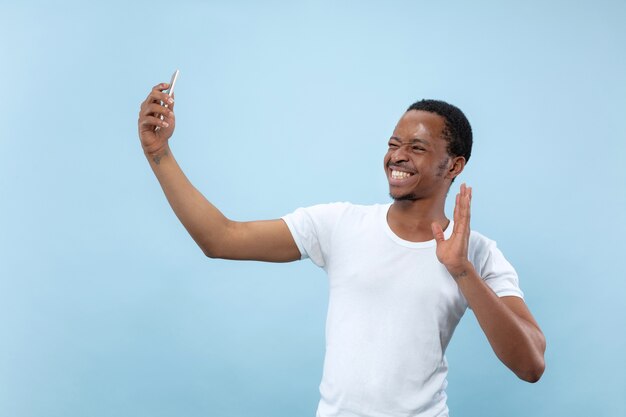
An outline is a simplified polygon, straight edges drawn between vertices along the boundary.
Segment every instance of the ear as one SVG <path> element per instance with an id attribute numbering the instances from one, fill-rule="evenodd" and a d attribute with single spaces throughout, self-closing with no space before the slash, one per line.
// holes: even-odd
<path id="1" fill-rule="evenodd" d="M 461 156 L 458 156 L 451 159 L 451 164 L 447 174 L 447 178 L 449 178 L 452 180 L 460 174 L 463 170 L 466 164 L 466 162 L 465 158 Z"/>

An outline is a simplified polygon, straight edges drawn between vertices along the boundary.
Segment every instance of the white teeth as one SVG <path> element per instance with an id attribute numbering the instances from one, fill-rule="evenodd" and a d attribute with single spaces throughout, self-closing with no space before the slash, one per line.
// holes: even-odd
<path id="1" fill-rule="evenodd" d="M 392 179 L 405 179 L 411 176 L 412 174 L 406 172 L 393 170 L 392 169 L 391 174 Z"/>

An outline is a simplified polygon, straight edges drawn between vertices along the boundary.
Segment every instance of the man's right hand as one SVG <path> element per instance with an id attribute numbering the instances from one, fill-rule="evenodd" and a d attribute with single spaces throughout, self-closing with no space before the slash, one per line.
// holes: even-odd
<path id="1" fill-rule="evenodd" d="M 138 122 L 138 131 L 142 147 L 146 155 L 155 156 L 162 154 L 167 148 L 168 140 L 172 136 L 175 126 L 175 116 L 173 111 L 174 105 L 173 97 L 171 97 L 163 91 L 169 88 L 169 84 L 163 83 L 154 86 L 146 99 L 141 105 Z M 167 107 L 160 105 L 161 101 L 169 106 Z M 160 120 L 161 114 L 165 119 Z M 160 128 L 155 132 L 156 126 Z"/>

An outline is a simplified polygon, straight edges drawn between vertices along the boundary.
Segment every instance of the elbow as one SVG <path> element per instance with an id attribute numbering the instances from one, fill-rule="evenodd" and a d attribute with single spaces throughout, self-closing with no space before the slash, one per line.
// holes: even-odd
<path id="1" fill-rule="evenodd" d="M 530 383 L 535 383 L 540 380 L 545 370 L 545 360 L 546 342 L 545 337 L 541 331 L 539 330 L 535 340 L 535 347 L 532 351 L 534 352 L 528 356 L 523 367 L 517 372 L 515 372 L 518 377 L 523 380 Z"/>
<path id="2" fill-rule="evenodd" d="M 215 248 L 204 245 L 199 245 L 202 251 L 206 257 L 213 259 L 222 259 L 223 257 Z"/>
<path id="3" fill-rule="evenodd" d="M 200 239 L 194 239 L 199 248 L 200 248 L 206 257 L 213 259 L 219 259 L 223 257 L 221 252 L 219 249 L 219 245 L 209 243 L 211 242 L 203 241 Z"/>
<path id="4" fill-rule="evenodd" d="M 226 242 L 232 241 L 232 235 L 231 230 L 234 223 L 228 220 L 227 219 L 225 224 L 215 228 L 216 230 L 209 234 L 205 234 L 194 237 L 194 239 L 206 257 L 213 259 L 230 259 L 230 251 Z"/>
<path id="5" fill-rule="evenodd" d="M 516 375 L 521 379 L 527 382 L 531 383 L 535 383 L 539 381 L 543 374 L 545 370 L 545 362 L 542 357 L 542 359 L 526 369 L 516 372 Z"/>

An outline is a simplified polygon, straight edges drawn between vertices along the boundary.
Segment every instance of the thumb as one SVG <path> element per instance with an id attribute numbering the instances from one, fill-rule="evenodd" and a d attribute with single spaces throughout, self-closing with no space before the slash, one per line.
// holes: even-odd
<path id="1" fill-rule="evenodd" d="M 444 234 L 441 226 L 437 222 L 433 222 L 431 225 L 431 229 L 435 240 L 436 240 L 437 245 L 445 240 Z"/>

